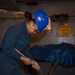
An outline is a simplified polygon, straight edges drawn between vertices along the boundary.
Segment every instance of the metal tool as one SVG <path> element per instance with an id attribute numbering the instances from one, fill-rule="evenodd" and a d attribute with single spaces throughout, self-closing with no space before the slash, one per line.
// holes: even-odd
<path id="1" fill-rule="evenodd" d="M 36 75 L 43 75 L 43 73 L 41 69 L 37 70 L 35 70 Z M 27 57 L 25 55 L 21 53 L 18 49 L 15 48 L 16 53 L 17 52 L 24 57 Z M 34 67 L 32 63 L 31 65 L 33 67 Z"/>

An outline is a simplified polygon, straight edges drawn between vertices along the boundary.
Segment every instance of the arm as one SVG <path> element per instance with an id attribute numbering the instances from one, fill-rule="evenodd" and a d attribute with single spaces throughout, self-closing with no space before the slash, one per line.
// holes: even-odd
<path id="1" fill-rule="evenodd" d="M 22 56 L 21 55 L 20 59 L 23 63 L 27 65 L 31 65 L 34 69 L 39 70 L 40 70 L 40 66 L 39 65 L 35 60 L 30 60 L 32 59 Z"/>
<path id="2" fill-rule="evenodd" d="M 33 60 L 34 59 L 30 53 L 29 50 L 28 45 L 23 52 L 27 57 Z"/>
<path id="3" fill-rule="evenodd" d="M 40 68 L 39 64 L 34 60 L 29 59 L 31 58 L 26 57 L 26 56 L 16 49 L 14 50 L 19 53 L 21 55 L 20 60 L 24 62 L 24 64 L 28 65 L 32 64 L 31 65 L 34 69 L 39 70 Z"/>
<path id="4" fill-rule="evenodd" d="M 16 52 L 14 48 L 16 44 L 17 39 L 18 41 L 18 36 L 20 36 L 20 34 L 18 30 L 15 29 L 17 28 L 9 28 L 4 37 L 3 41 L 2 42 L 3 48 L 3 52 L 10 57 L 16 59 L 16 60 L 20 58 L 22 56 Z"/>

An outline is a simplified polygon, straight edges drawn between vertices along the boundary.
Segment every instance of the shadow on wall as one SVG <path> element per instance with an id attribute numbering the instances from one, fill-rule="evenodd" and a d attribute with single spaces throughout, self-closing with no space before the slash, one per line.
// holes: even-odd
<path id="1" fill-rule="evenodd" d="M 39 33 L 33 34 L 31 37 L 31 42 L 30 40 L 31 43 L 40 42 L 42 38 L 43 39 L 45 37 L 48 31 L 46 30 L 43 31 Z"/>

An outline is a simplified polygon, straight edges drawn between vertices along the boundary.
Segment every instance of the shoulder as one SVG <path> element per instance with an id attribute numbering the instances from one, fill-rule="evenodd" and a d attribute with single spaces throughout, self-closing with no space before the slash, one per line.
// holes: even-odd
<path id="1" fill-rule="evenodd" d="M 8 28 L 7 31 L 17 31 L 15 32 L 20 31 L 22 31 L 20 30 L 24 27 L 22 26 L 25 25 L 25 21 L 21 21 L 23 22 L 16 23 Z"/>

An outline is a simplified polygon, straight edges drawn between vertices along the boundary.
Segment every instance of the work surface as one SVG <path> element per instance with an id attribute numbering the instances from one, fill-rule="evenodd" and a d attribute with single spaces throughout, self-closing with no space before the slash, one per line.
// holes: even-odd
<path id="1" fill-rule="evenodd" d="M 71 66 L 75 66 L 75 47 L 73 45 L 69 44 L 59 44 L 51 45 L 53 44 L 49 44 L 47 45 L 40 45 L 42 46 L 37 45 L 33 46 L 30 50 L 30 52 L 35 59 L 40 60 L 52 62 L 56 61 L 60 64 L 71 65 Z"/>

